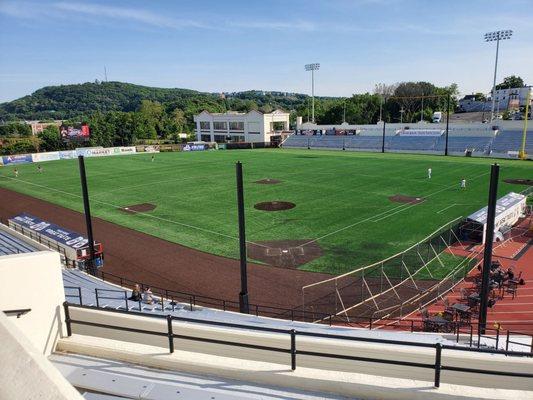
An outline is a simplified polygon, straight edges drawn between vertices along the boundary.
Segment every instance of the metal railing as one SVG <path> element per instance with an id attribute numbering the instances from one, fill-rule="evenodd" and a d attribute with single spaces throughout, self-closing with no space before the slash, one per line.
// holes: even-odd
<path id="1" fill-rule="evenodd" d="M 72 325 L 82 325 L 164 337 L 168 338 L 169 353 L 174 353 L 174 339 L 188 340 L 193 341 L 290 354 L 290 364 L 292 372 L 297 368 L 297 355 L 303 355 L 326 358 L 414 367 L 434 370 L 434 385 L 437 389 L 440 385 L 442 371 L 455 371 L 488 375 L 528 378 L 533 379 L 533 374 L 529 373 L 501 371 L 450 366 L 442 364 L 442 350 L 459 351 L 464 351 L 520 357 L 533 357 L 533 352 L 519 352 L 504 350 L 495 350 L 459 347 L 447 345 L 404 341 L 385 339 L 356 337 L 309 332 L 301 332 L 294 329 L 282 329 L 204 320 L 168 315 L 150 315 L 149 318 L 167 319 L 167 332 L 161 332 L 93 322 L 71 318 L 69 308 L 92 308 L 87 306 L 81 306 L 64 302 L 65 320 L 68 336 L 72 336 Z M 358 342 L 374 343 L 388 345 L 407 346 L 415 348 L 429 348 L 435 350 L 435 363 L 422 363 L 399 360 L 392 360 L 383 358 L 365 357 L 301 350 L 297 349 L 297 340 L 299 336 Z M 172 321 L 191 323 L 196 324 L 257 331 L 286 335 L 290 341 L 290 348 L 285 348 L 267 346 L 179 334 L 174 333 Z M 131 314 L 132 312 L 99 308 L 99 311 Z M 136 312 L 132 313 L 141 317 L 149 317 L 145 314 Z"/>
<path id="2" fill-rule="evenodd" d="M 372 330 L 382 328 L 395 329 L 411 332 L 421 332 L 425 331 L 424 319 L 367 317 L 350 317 L 352 322 L 348 323 L 340 317 L 332 314 L 311 313 L 298 310 L 268 307 L 268 317 L 280 318 L 295 322 L 313 322 L 320 318 L 322 324 L 331 326 L 335 325 Z M 132 301 L 129 296 L 131 291 L 120 289 L 112 289 L 94 288 L 94 303 L 97 308 L 113 308 L 143 312 L 143 310 L 164 312 L 169 311 L 173 312 L 180 308 L 179 304 L 190 311 L 194 311 L 203 306 L 203 301 L 199 301 L 194 295 L 184 298 L 173 297 L 170 290 L 167 297 L 153 295 L 153 301 L 150 305 L 141 299 Z M 461 334 L 470 334 L 469 342 L 471 347 L 474 343 L 473 336 L 477 328 L 477 322 L 450 321 L 451 330 L 443 333 L 456 335 L 458 343 Z M 72 304 L 76 299 L 81 306 L 88 303 L 83 299 L 81 287 L 73 286 L 64 286 L 70 293 L 65 292 L 65 296 Z M 223 311 L 239 311 L 237 302 L 224 301 Z M 251 306 L 254 316 L 264 316 L 265 306 Z M 124 306 L 119 306 L 106 304 L 101 300 L 112 300 L 118 302 L 123 302 Z M 524 326 L 524 322 L 517 321 L 507 323 L 507 325 L 517 325 Z M 512 332 L 515 334 L 529 335 L 526 333 Z M 466 332 L 461 327 L 465 327 L 470 330 Z M 504 332 L 502 329 L 497 332 Z"/>
<path id="3" fill-rule="evenodd" d="M 26 314 L 30 312 L 32 310 L 29 308 L 25 308 L 27 309 L 19 309 L 5 310 L 1 311 L 8 316 L 14 315 L 18 318 L 22 317 L 21 316 Z"/>

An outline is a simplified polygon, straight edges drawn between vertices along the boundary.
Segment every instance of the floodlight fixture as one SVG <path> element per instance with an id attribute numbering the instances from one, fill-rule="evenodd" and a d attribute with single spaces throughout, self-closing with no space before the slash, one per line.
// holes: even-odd
<path id="1" fill-rule="evenodd" d="M 495 100 L 496 90 L 495 88 L 496 84 L 497 69 L 499 50 L 499 44 L 500 40 L 506 40 L 510 39 L 513 34 L 513 30 L 501 30 L 485 33 L 484 38 L 485 42 L 489 42 L 496 41 L 497 43 L 496 48 L 496 52 L 494 72 L 492 93 L 491 95 L 492 99 L 491 122 L 495 117 L 495 106 L 496 98 Z"/>
<path id="2" fill-rule="evenodd" d="M 314 124 L 315 120 L 314 115 L 314 71 L 319 70 L 321 64 L 317 63 L 312 63 L 310 64 L 306 64 L 305 66 L 305 70 L 307 71 L 311 71 L 312 81 L 312 115 L 311 120 Z"/>

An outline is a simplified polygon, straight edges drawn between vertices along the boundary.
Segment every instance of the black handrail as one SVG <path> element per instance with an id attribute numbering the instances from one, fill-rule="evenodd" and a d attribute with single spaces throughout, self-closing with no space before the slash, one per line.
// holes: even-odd
<path id="1" fill-rule="evenodd" d="M 22 317 L 21 316 L 26 314 L 30 312 L 31 310 L 31 308 L 28 308 L 24 309 L 19 309 L 5 310 L 1 311 L 8 316 L 14 315 L 18 318 Z"/>
<path id="2" fill-rule="evenodd" d="M 100 307 L 100 300 L 104 299 L 111 300 L 124 300 L 126 310 L 130 309 L 128 301 L 137 302 L 139 311 L 143 309 L 141 300 L 135 301 L 130 299 L 128 296 L 129 291 L 125 289 L 111 289 L 95 288 L 96 307 Z M 387 319 L 377 318 L 381 321 L 386 322 L 386 325 L 390 326 L 394 325 L 398 326 L 407 325 L 412 333 L 419 329 L 422 330 L 424 321 L 416 319 L 387 318 Z M 374 319 L 370 317 L 355 316 L 351 318 L 352 322 L 348 323 L 341 321 L 345 326 L 354 326 L 371 329 L 381 326 L 373 323 Z M 175 310 L 176 300 L 180 301 L 174 297 L 170 296 L 170 292 L 167 291 L 166 296 L 167 305 L 171 306 L 173 311 Z M 333 324 L 334 315 L 316 313 L 315 317 L 318 315 L 322 315 L 324 320 L 327 320 L 330 326 Z M 102 296 L 99 292 L 123 293 L 123 297 L 114 297 Z M 65 294 L 66 297 L 78 297 L 81 305 L 81 290 L 79 287 L 67 286 L 63 287 L 70 289 L 78 289 L 79 296 Z M 194 297 L 188 297 L 189 310 L 193 311 L 197 301 Z M 161 308 L 161 312 L 165 312 L 165 300 L 164 295 L 160 297 L 154 294 L 154 297 L 160 298 Z M 473 343 L 473 333 L 475 324 L 469 323 L 470 333 L 470 347 Z M 228 310 L 227 303 L 235 303 L 234 309 L 238 310 L 238 302 L 224 301 L 224 311 Z M 457 342 L 459 342 L 460 328 L 458 324 L 453 330 L 457 337 Z M 295 310 L 291 308 L 291 321 L 295 320 Z M 269 316 L 280 318 L 283 313 L 279 314 L 266 314 Z M 256 315 L 264 315 L 265 313 L 260 313 L 256 307 Z M 159 300 L 154 299 L 153 305 L 157 305 Z M 315 321 L 314 317 L 310 321 Z M 303 318 L 302 322 L 307 322 Z M 415 324 L 417 329 L 415 331 Z M 492 337 L 487 338 L 494 339 Z"/>
<path id="3" fill-rule="evenodd" d="M 533 357 L 533 353 L 517 352 L 513 351 L 467 348 L 444 345 L 440 343 L 433 344 L 372 338 L 366 338 L 306 332 L 298 332 L 292 328 L 287 330 L 276 328 L 261 327 L 240 324 L 201 320 L 181 317 L 157 315 L 148 316 L 167 320 L 167 332 L 152 331 L 93 322 L 71 319 L 69 307 L 82 308 L 92 308 L 87 306 L 81 306 L 64 302 L 65 314 L 65 320 L 68 336 L 72 336 L 72 324 L 77 324 L 137 333 L 168 337 L 170 354 L 174 352 L 174 338 L 195 341 L 277 352 L 291 354 L 291 370 L 295 370 L 297 354 L 319 357 L 349 360 L 430 369 L 434 369 L 434 385 L 437 389 L 440 385 L 441 371 L 452 371 L 514 377 L 533 378 L 533 374 L 457 367 L 442 365 L 442 350 L 467 351 L 512 356 Z M 296 335 L 343 340 L 378 343 L 382 344 L 432 348 L 435 349 L 435 362 L 430 364 L 388 359 L 354 356 L 297 350 L 296 345 Z M 174 333 L 172 329 L 172 321 L 191 322 L 207 325 L 214 325 L 241 329 L 263 331 L 290 335 L 290 348 L 282 348 L 215 339 L 178 334 Z M 99 309 L 106 312 L 131 313 L 126 311 L 107 309 Z M 138 316 L 147 317 L 147 314 L 132 312 Z"/>

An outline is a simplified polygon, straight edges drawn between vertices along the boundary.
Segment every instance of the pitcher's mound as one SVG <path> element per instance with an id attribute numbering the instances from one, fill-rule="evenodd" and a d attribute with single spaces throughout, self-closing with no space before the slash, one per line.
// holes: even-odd
<path id="1" fill-rule="evenodd" d="M 390 201 L 395 202 L 402 203 L 417 204 L 423 202 L 425 199 L 421 197 L 414 197 L 397 194 L 388 198 Z"/>
<path id="2" fill-rule="evenodd" d="M 157 206 L 155 204 L 147 203 L 143 203 L 139 204 L 131 205 L 118 209 L 126 213 L 133 214 L 134 214 L 138 212 L 145 212 L 154 210 Z"/>
<path id="3" fill-rule="evenodd" d="M 288 210 L 293 208 L 296 206 L 294 203 L 282 201 L 272 201 L 270 202 L 263 202 L 255 204 L 254 207 L 255 208 L 259 210 L 268 211 L 277 211 Z"/>
<path id="4" fill-rule="evenodd" d="M 533 179 L 504 179 L 504 182 L 511 184 L 516 184 L 533 186 Z"/>
<path id="5" fill-rule="evenodd" d="M 254 182 L 254 183 L 261 184 L 277 184 L 282 182 L 279 180 L 268 178 L 264 178 L 266 179 L 259 180 Z"/>
<path id="6" fill-rule="evenodd" d="M 280 267 L 293 268 L 311 261 L 319 257 L 323 254 L 320 246 L 315 242 L 310 243 L 310 240 L 304 239 L 302 240 L 293 240 L 267 241 L 251 243 L 247 243 L 247 248 L 248 256 L 252 259 L 263 262 L 269 265 Z M 306 244 L 305 247 L 301 245 Z"/>

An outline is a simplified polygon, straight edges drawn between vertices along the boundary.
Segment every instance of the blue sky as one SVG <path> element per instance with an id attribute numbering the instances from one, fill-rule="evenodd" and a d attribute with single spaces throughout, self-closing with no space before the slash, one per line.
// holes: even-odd
<path id="1" fill-rule="evenodd" d="M 316 75 L 316 95 L 344 96 L 372 90 L 377 82 L 391 83 L 410 80 L 426 80 L 439 85 L 458 84 L 461 92 L 490 91 L 492 80 L 495 44 L 483 42 L 483 33 L 499 29 L 514 29 L 512 40 L 502 42 L 498 77 L 514 74 L 522 76 L 528 84 L 533 84 L 533 0 L 326 0 L 160 1 L 50 1 L 0 0 L 0 103 L 26 95 L 43 86 L 101 80 L 107 67 L 108 79 L 162 87 L 181 87 L 213 92 L 255 89 L 290 91 L 306 93 L 310 92 L 310 77 L 303 67 L 305 63 L 320 62 L 321 68 Z"/>

